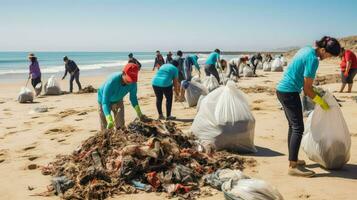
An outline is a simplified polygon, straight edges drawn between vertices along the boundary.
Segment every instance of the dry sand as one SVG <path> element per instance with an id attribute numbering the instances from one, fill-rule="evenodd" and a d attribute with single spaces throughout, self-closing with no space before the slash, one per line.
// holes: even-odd
<path id="1" fill-rule="evenodd" d="M 0 199 L 42 199 L 31 194 L 45 191 L 51 177 L 42 175 L 39 169 L 29 170 L 28 166 L 32 164 L 44 165 L 53 160 L 57 154 L 69 154 L 85 139 L 96 133 L 99 128 L 99 124 L 97 111 L 96 94 L 71 94 L 59 96 L 48 96 L 35 99 L 35 104 L 19 104 L 15 100 L 22 83 L 14 83 L 8 84 L 0 83 Z M 238 85 L 245 88 L 260 86 L 269 90 L 268 92 L 246 90 L 256 121 L 255 143 L 259 151 L 253 155 L 244 155 L 256 159 L 258 163 L 256 167 L 244 170 L 248 175 L 265 180 L 276 186 L 286 199 L 332 200 L 343 199 L 356 199 L 357 173 L 357 102 L 351 98 L 357 96 L 356 92 L 349 94 L 335 94 L 339 99 L 344 100 L 342 110 L 352 136 L 351 160 L 341 171 L 328 171 L 321 168 L 313 162 L 308 160 L 304 152 L 300 150 L 300 157 L 306 160 L 308 164 L 318 175 L 314 178 L 295 178 L 287 175 L 287 122 L 279 106 L 276 96 L 270 92 L 274 88 L 283 73 L 275 72 L 266 72 L 258 71 L 259 78 L 241 78 Z M 150 83 L 153 72 L 149 71 L 142 71 L 140 75 L 139 92 L 138 91 L 139 101 L 143 111 L 148 116 L 156 118 L 155 99 Z M 183 130 L 188 131 L 196 112 L 196 108 L 187 108 L 183 103 L 173 103 L 173 114 L 184 122 L 177 122 Z M 142 194 L 118 196 L 113 199 L 166 199 L 164 194 Z M 330 64 L 321 64 L 318 75 L 338 73 L 338 66 Z M 97 88 L 106 78 L 102 77 L 88 77 L 82 78 L 82 84 L 87 85 L 91 84 Z M 134 112 L 127 98 L 125 98 L 127 123 L 135 118 Z M 39 106 L 48 106 L 49 112 L 29 114 L 32 109 Z M 339 88 L 339 84 L 330 84 L 322 86 L 336 92 Z M 206 199 L 223 199 L 223 193 L 218 193 Z M 67 81 L 61 81 L 62 89 L 68 89 Z M 57 197 L 49 197 L 46 199 L 60 199 Z"/>

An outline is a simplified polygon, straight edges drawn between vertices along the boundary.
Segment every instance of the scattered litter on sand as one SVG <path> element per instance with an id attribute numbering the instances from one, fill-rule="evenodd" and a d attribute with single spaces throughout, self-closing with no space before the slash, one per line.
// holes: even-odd
<path id="1" fill-rule="evenodd" d="M 164 122 L 149 119 L 145 122 L 136 120 L 128 125 L 127 129 L 115 131 L 111 130 L 102 131 L 86 140 L 70 155 L 58 155 L 55 161 L 42 168 L 42 174 L 53 176 L 51 194 L 59 193 L 63 199 L 104 199 L 114 195 L 137 193 L 138 191 L 155 192 L 166 192 L 170 196 L 176 196 L 191 199 L 201 195 L 200 185 L 204 183 L 202 177 L 219 169 L 228 168 L 241 170 L 246 166 L 251 166 L 255 163 L 254 159 L 243 158 L 235 154 L 224 152 L 218 152 L 210 154 L 199 152 L 194 136 L 186 135 L 172 122 Z M 42 195 L 49 195 L 45 191 Z"/>
<path id="2" fill-rule="evenodd" d="M 77 94 L 90 93 L 96 93 L 97 92 L 97 88 L 96 90 L 92 85 L 89 85 L 85 87 L 81 90 L 77 92 L 79 93 Z"/>
<path id="3" fill-rule="evenodd" d="M 273 95 L 275 94 L 275 90 L 276 89 L 265 86 L 255 86 L 246 88 L 242 87 L 238 88 L 243 91 L 245 93 L 268 93 L 269 95 Z"/>
<path id="4" fill-rule="evenodd" d="M 330 75 L 318 76 L 314 79 L 314 85 L 322 85 L 334 83 L 340 83 L 341 81 L 341 76 L 338 74 L 328 74 Z"/>

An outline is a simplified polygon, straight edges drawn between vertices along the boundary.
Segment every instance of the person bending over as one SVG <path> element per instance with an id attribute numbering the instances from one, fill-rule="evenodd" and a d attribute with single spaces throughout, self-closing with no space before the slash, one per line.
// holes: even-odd
<path id="1" fill-rule="evenodd" d="M 353 52 L 349 50 L 345 50 L 344 48 L 341 48 L 341 55 L 340 53 L 341 61 L 340 65 L 341 71 L 341 77 L 342 83 L 340 91 L 341 94 L 343 92 L 346 85 L 347 83 L 348 85 L 348 93 L 351 93 L 353 84 L 353 80 L 357 73 L 357 60 L 356 56 Z"/>
<path id="2" fill-rule="evenodd" d="M 206 76 L 208 76 L 213 75 L 217 80 L 220 84 L 220 79 L 216 66 L 217 64 L 220 69 L 219 63 L 220 65 L 220 55 L 221 51 L 218 49 L 217 49 L 209 55 L 205 63 L 205 65 L 204 67 Z"/>
<path id="3" fill-rule="evenodd" d="M 62 80 L 64 80 L 68 72 L 70 75 L 70 86 L 69 90 L 71 94 L 73 91 L 73 81 L 75 80 L 77 85 L 79 89 L 79 92 L 82 89 L 81 84 L 79 80 L 80 71 L 78 67 L 74 61 L 67 58 L 69 57 L 65 56 L 63 59 L 63 60 L 65 64 L 65 73 L 63 77 L 62 76 Z"/>

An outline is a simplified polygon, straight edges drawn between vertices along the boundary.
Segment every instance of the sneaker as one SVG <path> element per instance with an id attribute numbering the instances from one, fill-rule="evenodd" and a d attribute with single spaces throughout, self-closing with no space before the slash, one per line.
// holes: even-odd
<path id="1" fill-rule="evenodd" d="M 168 120 L 175 120 L 177 118 L 173 116 L 169 116 L 165 119 Z"/>
<path id="2" fill-rule="evenodd" d="M 307 169 L 304 167 L 300 165 L 295 166 L 297 167 L 292 168 L 290 167 L 288 171 L 288 174 L 292 176 L 309 177 L 311 177 L 315 175 L 315 172 L 312 171 Z"/>
<path id="3" fill-rule="evenodd" d="M 165 120 L 165 117 L 163 115 L 159 115 L 158 119 L 161 120 Z"/>

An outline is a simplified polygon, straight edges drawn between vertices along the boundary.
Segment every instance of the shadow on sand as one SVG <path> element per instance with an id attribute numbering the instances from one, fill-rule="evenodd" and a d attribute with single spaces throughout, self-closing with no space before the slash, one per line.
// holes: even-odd
<path id="1" fill-rule="evenodd" d="M 305 166 L 308 168 L 318 168 L 320 167 L 326 171 L 326 173 L 320 173 L 315 175 L 314 177 L 337 177 L 341 178 L 357 180 L 357 165 L 353 164 L 346 164 L 342 169 L 336 170 L 329 170 L 324 168 L 318 164 L 312 164 Z"/>
<path id="2" fill-rule="evenodd" d="M 193 119 L 174 119 L 176 120 L 171 120 L 173 121 L 182 122 L 186 123 L 193 122 Z"/>
<path id="3" fill-rule="evenodd" d="M 244 155 L 248 155 L 254 157 L 271 157 L 284 156 L 285 154 L 278 152 L 268 148 L 257 146 L 256 147 L 257 151 L 256 153 L 252 153 L 246 154 Z"/>

